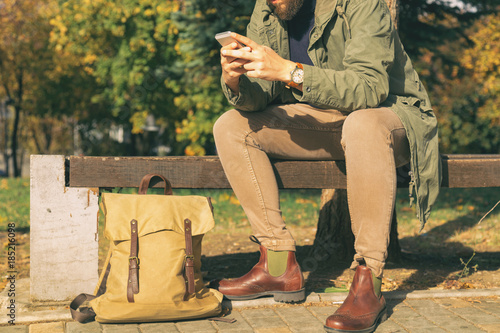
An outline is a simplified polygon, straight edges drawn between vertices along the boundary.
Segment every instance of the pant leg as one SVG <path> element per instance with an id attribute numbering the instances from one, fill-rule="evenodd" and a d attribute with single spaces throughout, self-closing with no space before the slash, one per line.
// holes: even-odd
<path id="1" fill-rule="evenodd" d="M 381 278 L 387 255 L 393 210 L 394 210 L 397 185 L 396 168 L 409 162 L 410 154 L 405 130 L 398 116 L 391 110 L 387 108 L 379 108 L 355 111 L 348 116 L 343 126 L 342 143 L 345 151 L 348 201 L 351 218 L 352 228 L 355 238 L 355 255 L 352 268 L 356 267 L 363 259 L 377 276 Z"/>
<path id="2" fill-rule="evenodd" d="M 281 217 L 277 185 L 268 157 L 299 159 L 343 159 L 344 155 L 339 147 L 340 133 L 342 133 L 342 146 L 345 152 L 348 184 L 348 193 L 353 232 L 356 238 L 356 254 L 353 267 L 363 260 L 380 277 L 385 263 L 396 190 L 396 167 L 409 162 L 409 150 L 404 129 L 398 117 L 389 109 L 358 110 L 350 114 L 346 121 L 345 115 L 335 110 L 321 110 L 302 104 L 271 107 L 261 112 L 249 113 L 232 110 L 223 115 L 214 126 L 214 135 L 220 158 L 227 176 L 249 219 L 255 234 L 265 247 L 274 250 L 294 250 L 294 242 Z"/>
<path id="3" fill-rule="evenodd" d="M 260 112 L 242 112 L 235 110 L 228 111 L 219 118 L 214 126 L 214 136 L 218 154 L 227 177 L 249 220 L 254 234 L 266 248 L 277 251 L 295 250 L 295 242 L 283 220 L 279 204 L 279 196 L 277 182 L 269 158 L 298 159 L 344 159 L 343 150 L 340 142 L 343 122 L 347 116 L 338 111 L 318 109 L 306 104 L 285 105 L 271 106 Z"/>

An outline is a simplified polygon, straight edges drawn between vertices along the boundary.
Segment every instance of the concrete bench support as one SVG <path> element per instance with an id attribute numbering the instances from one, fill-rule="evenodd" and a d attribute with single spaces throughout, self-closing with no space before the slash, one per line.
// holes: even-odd
<path id="1" fill-rule="evenodd" d="M 92 294 L 98 280 L 98 203 L 99 191 L 95 188 L 69 188 L 65 186 L 65 156 L 53 155 L 32 155 L 30 167 L 30 257 L 31 264 L 30 281 L 30 292 L 32 301 L 66 301 L 83 292 Z"/>

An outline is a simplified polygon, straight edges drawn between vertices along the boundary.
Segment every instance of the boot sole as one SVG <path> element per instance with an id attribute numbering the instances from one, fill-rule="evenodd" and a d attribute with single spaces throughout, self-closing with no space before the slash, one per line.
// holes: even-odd
<path id="1" fill-rule="evenodd" d="M 329 327 L 325 325 L 324 327 L 326 331 L 326 332 L 330 332 L 335 333 L 333 332 L 342 333 L 371 333 L 375 331 L 378 325 L 382 323 L 386 320 L 387 320 L 387 308 L 384 308 L 379 314 L 374 324 L 370 327 L 365 329 L 359 330 L 342 330 Z"/>
<path id="2" fill-rule="evenodd" d="M 262 297 L 274 296 L 274 300 L 277 302 L 292 303 L 297 303 L 302 302 L 306 299 L 305 288 L 295 291 L 270 291 L 248 295 L 236 296 L 228 295 L 224 295 L 224 297 L 230 300 L 239 301 L 250 300 Z"/>

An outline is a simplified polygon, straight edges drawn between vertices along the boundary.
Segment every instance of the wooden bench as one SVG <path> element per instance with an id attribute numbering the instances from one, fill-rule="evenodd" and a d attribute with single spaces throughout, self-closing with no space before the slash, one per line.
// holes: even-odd
<path id="1" fill-rule="evenodd" d="M 226 189 L 230 187 L 217 157 L 86 157 L 54 155 L 31 155 L 30 217 L 31 221 L 30 240 L 31 256 L 30 289 L 32 301 L 68 301 L 81 292 L 93 293 L 98 279 L 98 210 L 99 188 L 130 187 L 137 187 L 143 175 L 149 173 L 159 173 L 167 177 L 175 188 L 208 189 Z M 292 189 L 305 188 L 309 189 L 346 188 L 346 181 L 344 163 L 340 161 L 274 161 L 273 164 L 280 188 Z M 500 155 L 443 155 L 443 187 L 456 188 L 489 187 L 500 187 Z M 403 171 L 399 176 L 399 187 L 408 186 Z"/>

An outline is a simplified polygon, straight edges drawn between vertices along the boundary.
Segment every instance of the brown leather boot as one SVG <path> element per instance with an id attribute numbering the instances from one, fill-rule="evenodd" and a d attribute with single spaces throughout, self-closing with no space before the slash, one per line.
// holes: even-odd
<path id="1" fill-rule="evenodd" d="M 327 332 L 360 332 L 367 333 L 372 332 L 376 329 L 377 325 L 387 319 L 386 303 L 383 296 L 377 297 L 374 291 L 372 276 L 371 271 L 368 267 L 361 265 L 357 267 L 349 293 L 343 304 L 337 310 L 335 313 L 327 318 L 325 328 Z"/>
<path id="2" fill-rule="evenodd" d="M 287 260 L 287 269 L 281 276 L 275 277 L 269 274 L 267 259 L 267 249 L 260 244 L 260 260 L 248 273 L 241 277 L 233 279 L 225 279 L 218 281 L 218 285 L 211 284 L 212 287 L 216 287 L 225 297 L 231 300 L 248 300 L 266 296 L 274 296 L 274 301 L 290 303 L 300 302 L 306 299 L 304 281 L 300 267 L 296 261 L 295 252 L 290 251 Z"/>

